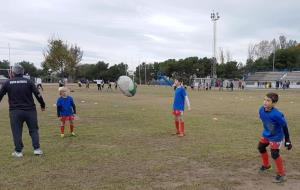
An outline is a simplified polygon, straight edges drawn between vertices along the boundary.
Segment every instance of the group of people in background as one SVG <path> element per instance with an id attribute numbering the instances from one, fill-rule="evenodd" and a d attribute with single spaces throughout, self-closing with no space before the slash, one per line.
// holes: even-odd
<path id="1" fill-rule="evenodd" d="M 285 90 L 285 89 L 289 89 L 290 87 L 290 81 L 288 80 L 286 81 L 276 81 L 276 89 L 277 89 L 281 88 Z"/>
<path id="2" fill-rule="evenodd" d="M 228 90 L 234 91 L 232 90 L 235 88 L 236 88 L 240 90 L 244 90 L 245 86 L 245 82 L 240 80 L 238 81 L 229 80 L 225 81 L 221 80 L 217 80 L 215 83 L 214 87 L 218 89 L 220 90 L 218 91 L 223 91 L 224 87 Z M 203 82 L 199 82 L 191 85 L 191 89 L 194 90 L 196 88 L 197 88 L 199 92 L 202 89 L 207 90 L 205 91 L 211 90 L 213 85 L 212 82 L 213 81 L 207 81 Z"/>
<path id="3" fill-rule="evenodd" d="M 98 79 L 93 81 L 95 82 L 97 86 L 97 90 L 100 91 L 104 90 L 105 88 L 105 84 L 107 85 L 107 90 L 112 90 L 112 87 L 113 85 L 116 90 L 118 86 L 117 87 L 117 82 L 106 81 L 108 82 L 106 83 L 103 81 L 105 80 L 100 80 Z M 90 82 L 87 78 L 84 82 L 85 83 L 85 87 L 88 88 L 89 88 L 90 84 Z M 78 83 L 78 87 L 82 88 L 80 87 L 82 87 L 82 83 L 79 79 Z"/>
<path id="4" fill-rule="evenodd" d="M 289 89 L 290 87 L 290 81 L 288 80 L 283 81 L 279 80 L 278 79 L 275 83 L 275 87 L 277 89 L 281 88 L 285 90 L 285 89 Z M 258 80 L 257 85 L 257 87 L 260 88 L 270 88 L 274 87 L 273 85 L 272 87 L 272 82 L 259 82 Z"/>

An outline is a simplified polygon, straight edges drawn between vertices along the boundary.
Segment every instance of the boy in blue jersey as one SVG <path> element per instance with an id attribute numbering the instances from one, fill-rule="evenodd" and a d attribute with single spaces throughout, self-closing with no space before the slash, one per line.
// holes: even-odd
<path id="1" fill-rule="evenodd" d="M 274 180 L 274 182 L 279 183 L 286 181 L 285 173 L 283 165 L 283 160 L 279 153 L 280 146 L 285 138 L 285 147 L 289 150 L 293 147 L 290 140 L 289 133 L 286 120 L 283 114 L 279 110 L 275 108 L 275 105 L 278 101 L 278 94 L 270 92 L 266 95 L 264 99 L 264 105 L 260 107 L 259 112 L 259 116 L 262 121 L 264 129 L 262 133 L 262 136 L 260 140 L 258 145 L 258 149 L 261 155 L 262 165 L 260 169 L 261 172 L 267 171 L 271 169 L 271 165 L 270 165 L 267 151 L 266 147 L 270 145 L 271 151 L 271 156 L 275 163 L 277 171 L 277 175 Z"/>
<path id="2" fill-rule="evenodd" d="M 179 137 L 183 137 L 184 135 L 184 124 L 183 115 L 185 104 L 186 101 L 188 108 L 189 112 L 191 109 L 190 102 L 184 87 L 182 86 L 183 80 L 180 78 L 177 79 L 175 79 L 174 85 L 176 88 L 174 96 L 173 110 L 173 114 L 175 119 L 176 133 Z"/>
<path id="3" fill-rule="evenodd" d="M 68 121 L 69 121 L 70 125 L 70 131 L 72 136 L 75 136 L 74 127 L 74 114 L 76 114 L 76 107 L 74 103 L 73 99 L 71 96 L 67 96 L 67 88 L 65 87 L 60 87 L 59 90 L 60 97 L 58 98 L 57 103 L 57 115 L 59 118 L 61 122 L 60 128 L 61 132 L 61 136 L 63 139 L 64 135 L 64 130 L 65 122 Z"/>

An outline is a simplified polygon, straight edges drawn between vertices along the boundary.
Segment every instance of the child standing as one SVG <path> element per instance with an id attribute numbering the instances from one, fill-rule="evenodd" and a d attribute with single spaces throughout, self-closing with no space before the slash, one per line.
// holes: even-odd
<path id="1" fill-rule="evenodd" d="M 62 139 L 64 136 L 64 130 L 65 122 L 68 121 L 69 121 L 70 125 L 70 131 L 72 136 L 74 136 L 76 135 L 74 131 L 74 122 L 73 124 L 74 118 L 74 114 L 76 114 L 76 107 L 74 103 L 73 99 L 71 96 L 67 96 L 67 90 L 69 90 L 65 87 L 60 87 L 59 90 L 60 97 L 57 100 L 57 116 L 59 117 L 61 124 L 60 126 L 61 134 Z"/>
<path id="2" fill-rule="evenodd" d="M 277 174 L 273 182 L 279 183 L 284 182 L 286 179 L 283 163 L 283 160 L 279 153 L 280 147 L 283 141 L 283 138 L 285 138 L 285 147 L 289 150 L 293 147 L 290 140 L 289 133 L 286 121 L 284 116 L 279 110 L 275 108 L 275 105 L 278 101 L 278 95 L 275 93 L 268 93 L 265 97 L 263 106 L 260 107 L 259 112 L 259 116 L 262 121 L 264 129 L 258 145 L 258 149 L 261 155 L 262 165 L 259 172 L 264 172 L 270 170 L 271 168 L 266 147 L 270 145 L 271 151 L 271 156 L 276 164 Z"/>
<path id="3" fill-rule="evenodd" d="M 176 78 L 178 79 L 175 79 L 174 85 L 176 88 L 174 96 L 173 111 L 173 113 L 175 121 L 176 133 L 179 137 L 183 137 L 184 135 L 184 124 L 183 115 L 185 104 L 186 101 L 188 108 L 189 112 L 191 109 L 189 99 L 186 93 L 186 91 L 184 87 L 183 86 L 183 80 L 180 78 Z"/>

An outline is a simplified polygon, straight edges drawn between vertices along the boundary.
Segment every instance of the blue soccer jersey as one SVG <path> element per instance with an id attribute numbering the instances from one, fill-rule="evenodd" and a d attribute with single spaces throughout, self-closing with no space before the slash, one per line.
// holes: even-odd
<path id="1" fill-rule="evenodd" d="M 71 96 L 67 96 L 65 97 L 59 97 L 57 101 L 57 113 L 58 117 L 69 116 L 73 116 L 71 115 L 76 114 L 76 110 L 74 102 L 72 97 Z"/>
<path id="2" fill-rule="evenodd" d="M 184 111 L 185 103 L 185 98 L 187 95 L 187 94 L 183 86 L 180 86 L 176 88 L 174 98 L 173 106 L 173 110 L 179 110 Z"/>
<path id="3" fill-rule="evenodd" d="M 277 109 L 273 107 L 271 111 L 265 111 L 265 109 L 262 105 L 259 110 L 259 114 L 260 118 L 262 121 L 264 129 L 262 133 L 262 136 L 266 138 L 270 141 L 274 141 L 277 142 L 282 141 L 284 137 L 284 133 L 283 128 L 286 127 L 287 124 L 283 114 Z"/>

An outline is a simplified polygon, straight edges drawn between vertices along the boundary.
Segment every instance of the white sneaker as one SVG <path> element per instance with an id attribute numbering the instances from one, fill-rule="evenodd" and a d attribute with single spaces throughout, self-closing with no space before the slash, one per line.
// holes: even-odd
<path id="1" fill-rule="evenodd" d="M 23 153 L 21 152 L 14 151 L 12 154 L 12 156 L 16 158 L 20 158 L 23 157 Z"/>
<path id="2" fill-rule="evenodd" d="M 43 151 L 42 150 L 38 148 L 39 149 L 35 149 L 33 153 L 35 154 L 33 155 L 43 155 Z"/>

